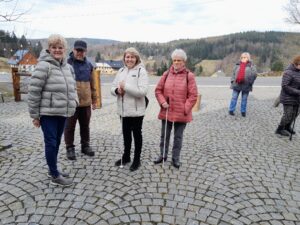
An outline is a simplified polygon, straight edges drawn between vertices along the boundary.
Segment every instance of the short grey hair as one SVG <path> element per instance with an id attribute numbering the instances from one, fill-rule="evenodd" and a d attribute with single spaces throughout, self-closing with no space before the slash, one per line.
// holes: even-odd
<path id="1" fill-rule="evenodd" d="M 67 46 L 67 42 L 66 39 L 62 36 L 58 34 L 53 34 L 49 36 L 48 41 L 48 48 L 50 48 L 51 46 L 58 45 L 62 45 L 66 50 Z"/>
<path id="2" fill-rule="evenodd" d="M 251 57 L 249 52 L 244 52 L 240 55 L 242 56 L 245 55 L 248 59 L 248 61 L 251 61 Z"/>
<path id="3" fill-rule="evenodd" d="M 186 61 L 187 60 L 187 56 L 184 50 L 180 49 L 176 49 L 172 52 L 171 56 L 172 60 L 176 57 L 178 57 L 182 59 L 184 60 L 182 61 Z"/>

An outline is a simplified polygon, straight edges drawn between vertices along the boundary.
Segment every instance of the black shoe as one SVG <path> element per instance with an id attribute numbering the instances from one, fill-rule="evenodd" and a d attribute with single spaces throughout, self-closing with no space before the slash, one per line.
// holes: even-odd
<path id="1" fill-rule="evenodd" d="M 246 117 L 246 112 L 243 112 L 241 113 L 242 117 Z"/>
<path id="2" fill-rule="evenodd" d="M 86 147 L 82 147 L 81 150 L 82 153 L 89 156 L 94 156 L 95 154 L 94 150 L 93 152 L 92 149 L 92 148 L 88 146 L 84 146 Z"/>
<path id="3" fill-rule="evenodd" d="M 229 111 L 229 115 L 234 116 L 235 115 L 233 111 Z"/>
<path id="4" fill-rule="evenodd" d="M 294 135 L 295 134 L 297 133 L 292 129 L 291 124 L 289 124 L 285 126 L 285 130 L 286 130 L 290 133 Z"/>
<path id="5" fill-rule="evenodd" d="M 279 125 L 275 132 L 275 134 L 278 134 L 282 136 L 286 136 L 286 137 L 290 136 L 290 133 L 286 130 L 285 130 L 283 126 Z"/>
<path id="6" fill-rule="evenodd" d="M 172 159 L 172 164 L 175 168 L 179 169 L 181 164 L 180 163 L 180 162 L 173 160 Z"/>
<path id="7" fill-rule="evenodd" d="M 125 159 L 122 160 L 120 159 L 115 162 L 115 166 L 120 166 L 121 165 L 121 161 L 122 161 L 122 165 L 126 165 L 128 163 L 132 161 L 129 159 L 127 159 L 123 160 Z"/>
<path id="8" fill-rule="evenodd" d="M 76 160 L 75 148 L 73 147 L 68 147 L 66 151 L 67 158 L 70 160 Z"/>
<path id="9" fill-rule="evenodd" d="M 164 163 L 167 159 L 167 157 L 159 156 L 156 160 L 152 161 L 155 163 L 153 164 L 159 164 L 163 162 L 164 160 Z"/>
<path id="10" fill-rule="evenodd" d="M 132 171 L 132 172 L 137 170 L 140 166 L 140 164 L 141 166 L 140 161 L 136 162 L 134 161 L 130 167 L 130 171 Z"/>

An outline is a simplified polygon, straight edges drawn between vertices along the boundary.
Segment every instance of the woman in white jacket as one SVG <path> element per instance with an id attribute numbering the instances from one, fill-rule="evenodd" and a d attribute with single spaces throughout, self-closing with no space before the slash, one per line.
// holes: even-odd
<path id="1" fill-rule="evenodd" d="M 140 166 L 140 158 L 143 138 L 142 137 L 142 127 L 146 106 L 145 96 L 146 96 L 148 88 L 148 76 L 146 71 L 141 62 L 140 56 L 138 52 L 135 48 L 127 48 L 124 53 L 123 60 L 125 66 L 119 70 L 113 82 L 111 90 L 112 95 L 117 96 L 118 113 L 120 116 L 122 122 L 122 126 L 124 145 L 124 152 L 122 158 L 115 162 L 115 166 L 125 165 L 131 161 L 130 155 L 132 138 L 132 132 L 133 134 L 135 147 L 133 163 L 130 167 L 131 172 L 137 170 Z"/>

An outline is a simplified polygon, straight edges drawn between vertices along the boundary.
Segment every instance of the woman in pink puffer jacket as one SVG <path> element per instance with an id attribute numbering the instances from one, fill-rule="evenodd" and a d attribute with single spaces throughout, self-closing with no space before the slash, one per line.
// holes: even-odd
<path id="1" fill-rule="evenodd" d="M 162 122 L 160 148 L 160 156 L 154 161 L 155 165 L 167 160 L 169 141 L 172 128 L 174 124 L 174 142 L 172 152 L 172 165 L 176 168 L 180 168 L 180 153 L 182 145 L 183 133 L 187 123 L 192 120 L 192 109 L 197 100 L 197 87 L 194 74 L 185 67 L 185 63 L 187 59 L 186 53 L 181 49 L 175 49 L 171 56 L 173 63 L 169 70 L 164 73 L 156 87 L 155 94 L 158 102 L 161 107 L 158 117 Z M 165 131 L 166 119 L 167 121 L 167 130 Z M 165 134 L 166 132 L 166 140 L 165 138 Z M 167 143 L 164 143 L 165 139 Z"/>

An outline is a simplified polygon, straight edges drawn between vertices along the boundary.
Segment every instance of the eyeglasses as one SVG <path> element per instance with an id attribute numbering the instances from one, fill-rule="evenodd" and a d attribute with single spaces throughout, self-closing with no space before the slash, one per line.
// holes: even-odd
<path id="1" fill-rule="evenodd" d="M 78 52 L 85 52 L 85 50 L 83 49 L 74 49 Z"/>

